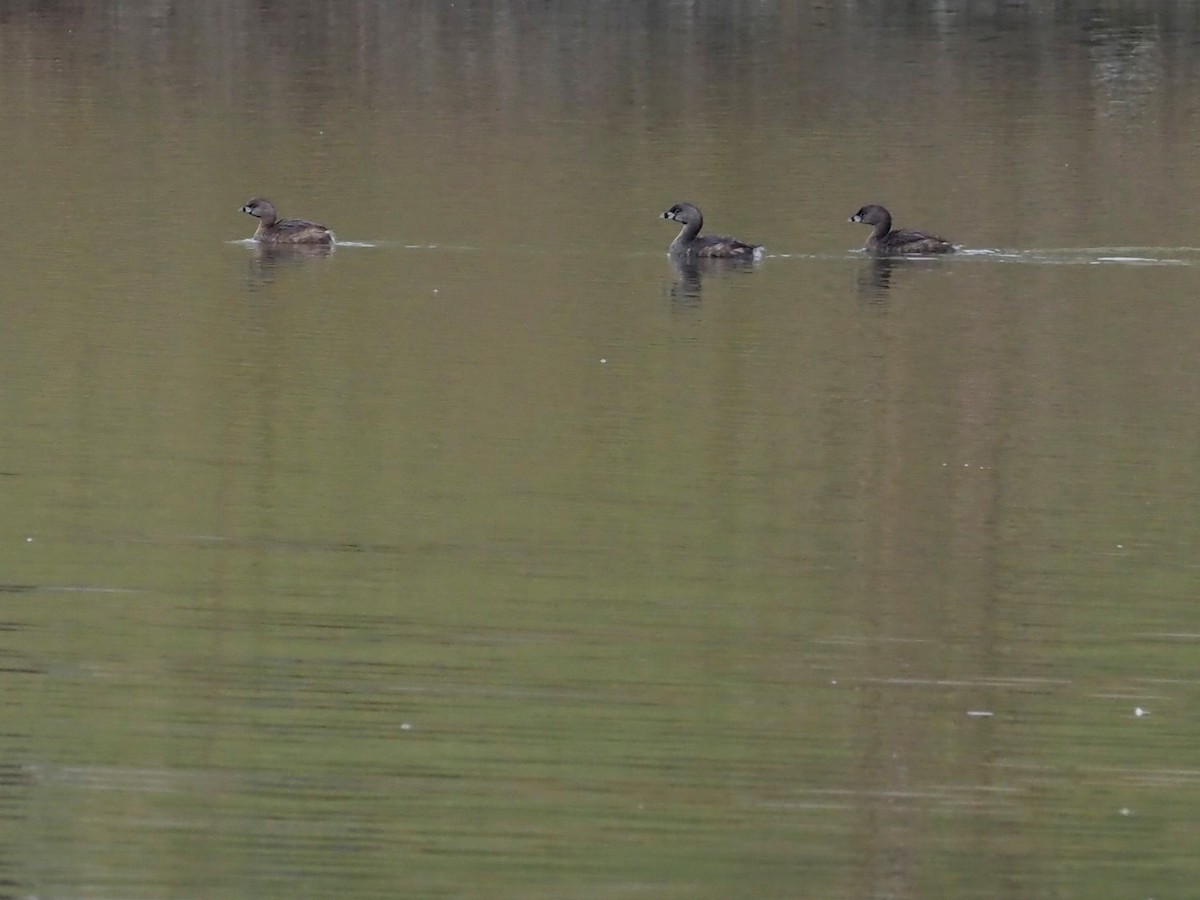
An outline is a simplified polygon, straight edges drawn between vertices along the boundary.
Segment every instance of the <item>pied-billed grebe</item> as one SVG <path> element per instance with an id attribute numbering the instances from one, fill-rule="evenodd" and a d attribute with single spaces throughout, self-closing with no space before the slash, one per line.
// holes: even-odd
<path id="1" fill-rule="evenodd" d="M 756 259 L 762 255 L 762 246 L 749 244 L 728 236 L 698 236 L 704 221 L 701 212 L 694 204 L 684 202 L 676 204 L 661 214 L 661 218 L 675 221 L 681 223 L 683 227 L 669 248 L 671 254 L 707 258 L 731 258 Z"/>
<path id="2" fill-rule="evenodd" d="M 882 254 L 934 254 L 951 252 L 955 249 L 950 242 L 940 237 L 913 230 L 891 230 L 892 219 L 888 210 L 878 204 L 870 204 L 859 209 L 848 221 L 874 225 L 874 230 L 867 242 L 865 249 Z"/>
<path id="3" fill-rule="evenodd" d="M 334 244 L 334 235 L 326 226 L 302 219 L 280 219 L 274 206 L 269 200 L 260 197 L 251 199 L 241 208 L 241 212 L 257 217 L 260 221 L 253 238 L 259 242 L 279 244 Z"/>

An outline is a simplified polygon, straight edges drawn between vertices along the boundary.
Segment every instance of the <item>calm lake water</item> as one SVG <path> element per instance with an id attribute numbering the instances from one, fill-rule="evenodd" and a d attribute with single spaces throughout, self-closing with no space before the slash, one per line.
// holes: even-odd
<path id="1" fill-rule="evenodd" d="M 0 898 L 1002 898 L 1187 898 L 1200 882 L 1200 415 L 1200 151 L 1200 15 L 1193 3 L 631 3 L 115 2 L 7 3 L 0 15 L 0 142 L 5 258 L 0 270 Z M 711 230 L 766 244 L 766 258 L 753 267 L 682 269 L 665 257 L 674 229 L 657 214 L 681 199 L 701 205 Z M 867 232 L 846 218 L 868 201 L 962 246 L 952 258 L 879 263 L 859 252 Z M 269 254 L 245 242 L 256 223 L 237 209 L 253 195 L 333 227 L 343 244 L 328 254 Z"/>

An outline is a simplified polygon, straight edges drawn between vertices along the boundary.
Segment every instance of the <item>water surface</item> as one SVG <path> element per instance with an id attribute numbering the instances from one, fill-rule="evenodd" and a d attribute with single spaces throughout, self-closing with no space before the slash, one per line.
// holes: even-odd
<path id="1" fill-rule="evenodd" d="M 1187 896 L 1198 879 L 1192 819 L 1198 798 L 1196 572 L 1200 242 L 1188 229 L 1188 185 L 1197 183 L 1197 23 L 1188 3 L 942 4 L 927 14 L 876 2 L 797 9 L 771 4 L 270 4 L 17 4 L 0 16 L 0 119 L 8 252 L 0 276 L 4 431 L 0 437 L 0 786 L 0 883 L 11 897 L 908 897 Z M 767 245 L 755 266 L 673 266 L 661 210 L 682 199 L 701 205 L 710 229 Z M 878 261 L 857 250 L 867 235 L 845 219 L 868 201 L 962 246 L 951 259 Z M 272 253 L 245 243 L 255 223 L 236 211 L 252 195 L 331 226 L 345 243 L 328 253 Z"/>

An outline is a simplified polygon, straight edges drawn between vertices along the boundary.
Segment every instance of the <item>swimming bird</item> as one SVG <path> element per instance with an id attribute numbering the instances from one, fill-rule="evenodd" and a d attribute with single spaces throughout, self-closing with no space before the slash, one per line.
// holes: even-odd
<path id="1" fill-rule="evenodd" d="M 727 236 L 699 235 L 703 222 L 703 217 L 698 207 L 689 202 L 677 203 L 661 214 L 661 218 L 678 222 L 683 226 L 670 246 L 669 252 L 674 255 L 708 258 L 729 258 L 758 259 L 762 253 L 762 247 Z"/>
<path id="2" fill-rule="evenodd" d="M 848 221 L 875 226 L 868 240 L 865 249 L 880 254 L 933 254 L 954 252 L 954 245 L 940 237 L 914 230 L 891 230 L 892 218 L 887 209 L 877 204 L 869 204 L 859 209 Z"/>
<path id="3" fill-rule="evenodd" d="M 280 219 L 273 204 L 265 198 L 258 197 L 250 200 L 241 208 L 241 212 L 257 217 L 260 221 L 252 239 L 263 243 L 286 244 L 332 244 L 335 236 L 326 226 L 302 219 Z"/>

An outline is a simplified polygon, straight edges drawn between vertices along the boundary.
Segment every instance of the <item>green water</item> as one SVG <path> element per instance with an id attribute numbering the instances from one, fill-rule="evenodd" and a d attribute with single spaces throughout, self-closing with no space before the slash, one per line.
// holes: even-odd
<path id="1" fill-rule="evenodd" d="M 1200 799 L 1196 595 L 1200 247 L 1179 207 L 1195 174 L 1196 85 L 1178 4 L 1074 5 L 1058 16 L 950 5 L 948 17 L 880 16 L 870 3 L 798 11 L 754 4 L 581 5 L 257 4 L 242 1 L 174 8 L 146 2 L 12 9 L 0 23 L 0 116 L 6 258 L 0 270 L 0 895 L 11 897 L 898 898 L 1187 897 L 1200 877 L 1192 812 Z M 752 268 L 679 270 L 664 257 L 673 232 L 657 213 L 684 198 L 703 205 L 710 228 L 767 244 L 768 258 Z M 881 267 L 857 252 L 866 234 L 845 218 L 870 200 L 977 253 Z M 244 244 L 255 224 L 237 209 L 258 194 L 350 241 L 326 256 L 271 255 Z M 937 77 L 943 92 L 891 89 Z"/>

